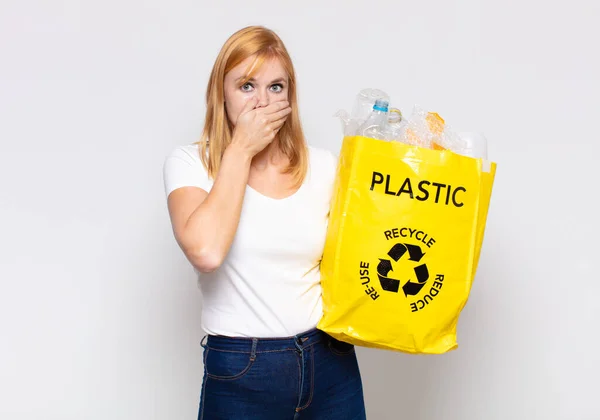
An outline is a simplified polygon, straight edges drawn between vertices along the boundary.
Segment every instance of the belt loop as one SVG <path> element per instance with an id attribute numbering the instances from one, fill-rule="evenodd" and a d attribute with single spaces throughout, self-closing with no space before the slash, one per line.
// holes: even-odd
<path id="1" fill-rule="evenodd" d="M 257 338 L 253 338 L 252 343 L 251 355 L 251 359 L 253 362 L 256 358 L 256 352 L 257 348 L 258 340 Z"/>
<path id="2" fill-rule="evenodd" d="M 206 348 L 206 346 L 208 335 L 204 335 L 200 343 L 200 345 L 204 348 Z"/>

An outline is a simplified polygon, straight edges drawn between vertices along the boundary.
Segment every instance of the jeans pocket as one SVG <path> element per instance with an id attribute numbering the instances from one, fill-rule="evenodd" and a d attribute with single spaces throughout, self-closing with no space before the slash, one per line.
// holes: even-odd
<path id="1" fill-rule="evenodd" d="M 341 356 L 350 355 L 355 353 L 355 345 L 341 341 L 334 338 L 330 336 L 328 342 L 328 346 L 331 352 L 336 355 Z"/>
<path id="2" fill-rule="evenodd" d="M 239 379 L 246 375 L 254 363 L 255 359 L 251 358 L 251 353 L 218 350 L 208 347 L 205 349 L 204 362 L 207 377 L 219 380 L 234 380 Z"/>

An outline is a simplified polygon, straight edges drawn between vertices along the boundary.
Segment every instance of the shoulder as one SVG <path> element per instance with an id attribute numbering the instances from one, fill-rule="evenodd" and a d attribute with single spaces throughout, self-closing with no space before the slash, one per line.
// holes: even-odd
<path id="1" fill-rule="evenodd" d="M 319 176 L 328 179 L 335 176 L 335 174 L 337 167 L 338 157 L 334 153 L 327 149 L 326 149 L 310 145 L 308 146 L 309 154 L 309 164 L 311 173 L 317 174 Z"/>
<path id="2" fill-rule="evenodd" d="M 200 158 L 200 148 L 198 144 L 190 144 L 186 145 L 180 145 L 172 149 L 165 158 L 163 166 L 163 176 L 166 196 L 175 189 L 185 186 L 194 186 L 209 191 L 212 184 L 209 179 L 208 174 Z"/>
<path id="3" fill-rule="evenodd" d="M 327 202 L 330 198 L 334 188 L 336 178 L 338 157 L 330 150 L 310 145 L 308 146 L 309 156 L 309 169 L 307 175 L 307 182 L 312 190 L 323 194 L 323 197 Z"/>
<path id="4" fill-rule="evenodd" d="M 165 161 L 174 160 L 179 160 L 187 164 L 192 165 L 201 164 L 200 153 L 200 149 L 198 144 L 189 144 L 187 145 L 180 145 L 173 148 L 167 156 Z"/>

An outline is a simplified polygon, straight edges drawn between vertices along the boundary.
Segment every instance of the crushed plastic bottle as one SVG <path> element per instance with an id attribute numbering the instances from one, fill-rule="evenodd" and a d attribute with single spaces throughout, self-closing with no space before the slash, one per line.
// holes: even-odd
<path id="1" fill-rule="evenodd" d="M 382 99 L 377 99 L 373 105 L 371 113 L 364 123 L 359 128 L 359 134 L 366 137 L 382 140 L 387 140 L 389 101 Z"/>
<path id="2" fill-rule="evenodd" d="M 458 149 L 457 147 L 456 153 L 475 158 L 481 158 L 487 161 L 487 140 L 485 136 L 481 133 L 475 132 L 461 132 L 457 134 L 462 143 Z"/>
<path id="3" fill-rule="evenodd" d="M 369 117 L 371 113 L 376 100 L 384 100 L 389 103 L 390 99 L 388 94 L 382 90 L 371 88 L 362 89 L 356 96 L 351 113 L 344 110 L 339 110 L 334 116 L 340 119 L 342 126 L 342 130 L 345 136 L 352 136 L 360 134 L 359 129 Z"/>
<path id="4" fill-rule="evenodd" d="M 386 139 L 389 141 L 402 141 L 404 130 L 405 132 L 407 123 L 403 116 L 401 112 L 398 108 L 390 108 L 389 111 L 387 124 Z"/>
<path id="5" fill-rule="evenodd" d="M 409 145 L 441 151 L 449 151 L 466 156 L 480 159 L 487 160 L 487 141 L 483 133 L 473 132 L 455 132 L 440 115 L 434 112 L 428 112 L 418 106 L 414 107 L 411 115 L 405 118 L 399 109 L 390 107 L 390 97 L 382 90 L 369 88 L 361 90 L 356 96 L 351 114 L 342 109 L 334 115 L 341 120 L 344 136 L 354 136 L 358 135 L 386 141 L 397 141 Z"/>
<path id="6" fill-rule="evenodd" d="M 390 98 L 387 93 L 379 89 L 371 88 L 363 89 L 357 94 L 351 114 L 351 118 L 357 121 L 360 125 L 368 119 L 377 100 L 382 100 L 390 103 Z"/>

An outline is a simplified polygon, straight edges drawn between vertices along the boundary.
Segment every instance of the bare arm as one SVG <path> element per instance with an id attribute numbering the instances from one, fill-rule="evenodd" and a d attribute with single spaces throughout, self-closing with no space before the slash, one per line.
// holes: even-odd
<path id="1" fill-rule="evenodd" d="M 210 193 L 196 187 L 183 187 L 172 192 L 168 198 L 169 211 L 176 240 L 189 261 L 201 272 L 211 272 L 218 268 L 229 251 L 238 226 L 252 158 L 272 141 L 290 111 L 288 102 L 278 102 L 260 110 L 253 110 L 256 101 L 250 101 L 239 117 L 231 144 L 227 147 Z"/>
<path id="2" fill-rule="evenodd" d="M 210 193 L 196 187 L 186 187 L 175 190 L 169 195 L 168 202 L 169 210 L 176 240 L 189 261 L 201 272 L 208 272 L 213 271 L 220 266 L 232 243 L 239 221 L 245 190 L 248 178 L 251 156 L 238 150 L 233 147 L 229 147 L 224 154 L 220 169 Z"/>

